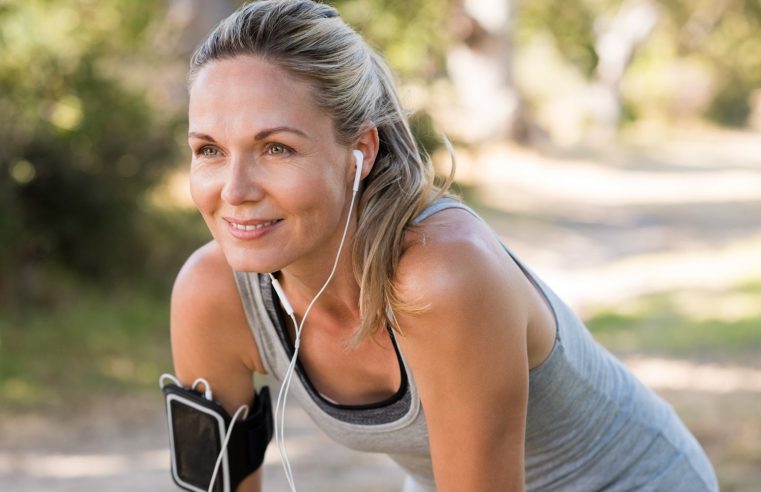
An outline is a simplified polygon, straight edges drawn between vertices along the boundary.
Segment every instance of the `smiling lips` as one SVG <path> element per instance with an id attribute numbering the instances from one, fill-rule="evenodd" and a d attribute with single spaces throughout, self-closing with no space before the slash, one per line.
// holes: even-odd
<path id="1" fill-rule="evenodd" d="M 233 228 L 243 231 L 252 231 L 266 227 L 272 225 L 279 220 L 273 220 L 262 223 L 250 225 L 233 222 L 230 222 Z"/>
<path id="2" fill-rule="evenodd" d="M 231 234 L 236 237 L 242 239 L 252 239 L 260 237 L 273 229 L 278 224 L 283 220 L 281 219 L 275 219 L 267 221 L 240 221 L 230 218 L 223 219 L 228 223 Z"/>

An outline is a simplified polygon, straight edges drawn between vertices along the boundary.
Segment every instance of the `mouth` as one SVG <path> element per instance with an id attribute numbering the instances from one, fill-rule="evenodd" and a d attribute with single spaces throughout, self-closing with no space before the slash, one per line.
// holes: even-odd
<path id="1" fill-rule="evenodd" d="M 229 223 L 233 229 L 240 231 L 244 231 L 248 232 L 253 231 L 260 230 L 273 225 L 281 221 L 283 219 L 276 219 L 264 222 L 253 224 L 247 224 L 233 221 L 229 219 L 224 219 Z"/>
<path id="2" fill-rule="evenodd" d="M 227 223 L 229 233 L 235 238 L 243 240 L 254 240 L 266 235 L 275 229 L 284 219 L 277 219 L 265 220 L 255 219 L 249 220 L 237 219 L 230 217 L 224 217 L 224 221 Z"/>

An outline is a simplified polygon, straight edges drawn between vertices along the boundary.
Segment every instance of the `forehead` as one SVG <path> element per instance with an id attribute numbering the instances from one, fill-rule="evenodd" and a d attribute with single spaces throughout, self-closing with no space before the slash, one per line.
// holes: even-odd
<path id="1" fill-rule="evenodd" d="M 332 121 L 328 114 L 317 106 L 312 95 L 313 87 L 309 82 L 295 77 L 283 69 L 260 58 L 249 56 L 239 56 L 233 58 L 214 61 L 203 67 L 197 74 L 190 88 L 189 119 L 193 130 L 210 130 L 221 125 L 228 129 L 247 128 L 254 132 L 263 127 L 274 125 L 318 126 L 327 124 L 332 127 Z"/>

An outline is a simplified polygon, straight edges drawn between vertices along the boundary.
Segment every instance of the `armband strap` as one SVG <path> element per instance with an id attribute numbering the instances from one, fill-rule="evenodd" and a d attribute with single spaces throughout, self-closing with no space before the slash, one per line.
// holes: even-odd
<path id="1" fill-rule="evenodd" d="M 243 453 L 248 455 L 247 465 L 244 470 L 243 478 L 259 468 L 263 463 L 267 447 L 273 436 L 273 421 L 271 400 L 268 386 L 263 386 L 256 396 L 246 419 L 234 426 L 231 440 L 235 438 L 237 433 L 242 434 L 248 453 Z"/>

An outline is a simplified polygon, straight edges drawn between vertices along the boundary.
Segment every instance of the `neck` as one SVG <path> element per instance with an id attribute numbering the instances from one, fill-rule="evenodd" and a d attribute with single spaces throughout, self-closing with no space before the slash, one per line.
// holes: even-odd
<path id="1" fill-rule="evenodd" d="M 341 318 L 352 317 L 358 318 L 359 286 L 354 278 L 352 270 L 350 249 L 349 245 L 345 244 L 337 265 L 335 273 L 315 304 L 309 317 L 313 317 L 317 311 Z M 299 269 L 294 265 L 284 268 L 280 273 L 279 281 L 299 319 L 302 318 L 307 307 L 318 293 L 328 279 L 333 265 L 331 263 L 320 268 L 304 270 Z"/>
<path id="2" fill-rule="evenodd" d="M 356 230 L 356 212 L 354 212 L 348 228 L 347 235 L 339 256 L 340 236 L 325 246 L 319 258 L 306 259 L 289 265 L 280 271 L 279 281 L 297 315 L 297 319 L 302 319 L 308 306 L 319 292 L 325 287 L 309 314 L 309 318 L 328 316 L 352 325 L 359 321 L 359 297 L 360 289 L 353 275 L 351 254 L 354 234 Z M 336 265 L 334 274 L 330 277 L 334 262 Z"/>

